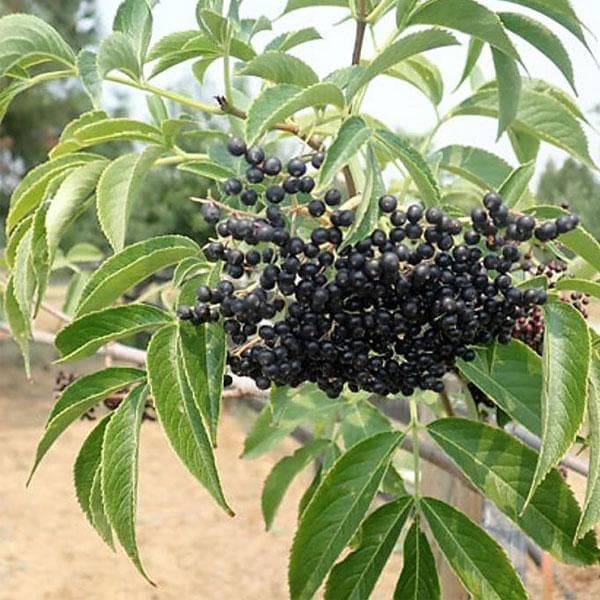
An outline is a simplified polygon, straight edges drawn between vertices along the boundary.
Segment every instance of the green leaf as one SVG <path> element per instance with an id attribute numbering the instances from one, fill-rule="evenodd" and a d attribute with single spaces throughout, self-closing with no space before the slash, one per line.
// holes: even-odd
<path id="1" fill-rule="evenodd" d="M 82 445 L 74 465 L 74 482 L 77 499 L 83 512 L 90 523 L 110 548 L 114 550 L 112 531 L 102 503 L 100 486 L 101 480 L 101 454 L 105 430 L 114 413 L 109 413 L 95 426 Z M 100 491 L 100 502 L 94 497 Z"/>
<path id="2" fill-rule="evenodd" d="M 101 77 L 104 78 L 111 72 L 116 70 L 121 72 L 135 81 L 141 80 L 141 67 L 134 47 L 131 40 L 123 33 L 117 31 L 112 33 L 102 41 L 99 47 L 97 59 L 98 71 Z"/>
<path id="3" fill-rule="evenodd" d="M 548 303 L 544 309 L 545 330 L 544 334 L 541 405 L 542 417 L 541 446 L 537 467 L 526 504 L 530 501 L 537 487 L 543 480 L 550 469 L 556 465 L 575 439 L 584 416 L 590 359 L 590 338 L 587 325 L 581 314 L 571 305 L 558 301 Z"/>
<path id="4" fill-rule="evenodd" d="M 348 449 L 356 444 L 366 438 L 382 432 L 391 431 L 392 427 L 388 418 L 380 411 L 368 401 L 361 399 L 351 405 L 340 424 L 340 431 L 342 435 L 346 449 Z"/>
<path id="5" fill-rule="evenodd" d="M 293 455 L 284 457 L 273 468 L 265 481 L 262 492 L 261 501 L 262 514 L 265 522 L 266 530 L 270 530 L 277 511 L 289 486 L 295 477 L 311 463 L 332 442 L 322 439 L 317 439 L 309 442 L 295 451 Z"/>
<path id="6" fill-rule="evenodd" d="M 344 99 L 339 87 L 329 83 L 318 83 L 305 89 L 298 86 L 287 84 L 276 85 L 263 91 L 254 101 L 249 109 L 246 124 L 246 140 L 251 144 L 253 143 L 277 123 L 286 119 L 302 109 L 330 104 L 342 109 L 344 105 Z"/>
<path id="7" fill-rule="evenodd" d="M 397 0 L 396 5 L 396 24 L 399 31 L 403 30 L 406 26 L 409 21 L 412 12 L 417 4 L 417 0 Z"/>
<path id="8" fill-rule="evenodd" d="M 362 198 L 356 210 L 354 222 L 344 237 L 344 245 L 347 246 L 355 243 L 371 233 L 379 218 L 380 214 L 378 200 L 385 192 L 385 185 L 383 180 L 379 163 L 371 144 L 367 146 L 367 169 L 364 189 L 362 193 Z"/>
<path id="9" fill-rule="evenodd" d="M 317 6 L 321 6 L 348 7 L 348 0 L 288 0 L 287 4 L 282 14 L 286 14 L 295 10 L 303 8 Z"/>
<path id="10" fill-rule="evenodd" d="M 97 57 L 96 53 L 89 50 L 85 49 L 80 51 L 77 58 L 77 69 L 81 83 L 92 104 L 95 109 L 100 106 L 102 91 L 102 80 L 98 70 Z"/>
<path id="11" fill-rule="evenodd" d="M 10 207 L 6 222 L 7 232 L 15 228 L 19 221 L 38 206 L 44 199 L 49 186 L 53 180 L 65 175 L 68 171 L 82 165 L 102 159 L 99 155 L 84 153 L 79 153 L 72 155 L 68 155 L 43 163 L 29 171 L 16 187 L 11 197 Z"/>
<path id="12" fill-rule="evenodd" d="M 87 314 L 66 325 L 56 336 L 55 345 L 62 355 L 61 363 L 89 356 L 106 343 L 124 338 L 142 331 L 149 331 L 159 328 L 172 320 L 169 314 L 157 307 L 144 304 L 130 304 L 105 309 Z"/>
<path id="13" fill-rule="evenodd" d="M 195 160 L 193 161 L 184 163 L 178 166 L 178 170 L 188 172 L 199 176 L 218 181 L 224 180 L 235 175 L 234 171 L 222 165 L 216 163 L 210 160 Z"/>
<path id="14" fill-rule="evenodd" d="M 149 146 L 144 151 L 125 154 L 111 162 L 102 174 L 98 183 L 97 196 L 97 209 L 99 222 L 103 231 L 115 252 L 120 252 L 124 248 L 128 222 L 134 205 L 141 193 L 145 178 L 156 161 L 164 151 L 160 146 Z"/>
<path id="15" fill-rule="evenodd" d="M 521 78 L 516 60 L 510 56 L 492 47 L 492 53 L 498 87 L 499 101 L 498 130 L 497 135 L 498 139 L 510 126 L 516 117 L 518 108 L 522 85 Z"/>
<path id="16" fill-rule="evenodd" d="M 403 568 L 394 593 L 394 600 L 401 600 L 409 597 L 415 600 L 436 600 L 441 598 L 440 584 L 438 579 L 435 559 L 425 535 L 420 529 L 418 521 L 414 521 L 405 539 L 403 555 Z"/>
<path id="17" fill-rule="evenodd" d="M 101 371 L 81 377 L 66 387 L 51 410 L 42 438 L 38 445 L 35 460 L 27 483 L 30 482 L 41 460 L 62 432 L 88 410 L 107 396 L 145 378 L 145 372 L 139 369 L 120 367 L 110 367 Z"/>
<path id="18" fill-rule="evenodd" d="M 519 514 L 533 480 L 537 459 L 536 452 L 501 429 L 478 422 L 459 418 L 440 419 L 426 427 L 435 442 L 457 465 L 474 485 L 541 547 L 563 562 L 580 565 L 591 564 L 597 561 L 600 553 L 596 547 L 594 536 L 590 534 L 574 546 L 573 541 L 581 512 L 572 491 L 557 470 L 552 469 L 537 490 L 523 514 Z"/>
<path id="19" fill-rule="evenodd" d="M 266 51 L 272 50 L 276 50 L 281 52 L 285 52 L 297 46 L 308 42 L 323 39 L 316 29 L 312 27 L 302 29 L 283 33 L 276 37 L 267 44 L 265 48 Z"/>
<path id="20" fill-rule="evenodd" d="M 512 129 L 508 133 L 511 144 L 518 160 L 523 163 L 536 160 L 540 149 L 540 140 L 537 138 L 525 132 Z"/>
<path id="21" fill-rule="evenodd" d="M 458 84 L 457 83 L 456 90 L 463 84 L 466 79 L 470 77 L 474 70 L 480 57 L 485 44 L 480 38 L 472 37 L 469 41 L 469 45 L 466 59 L 462 74 Z"/>
<path id="22" fill-rule="evenodd" d="M 46 218 L 47 242 L 51 257 L 57 248 L 65 231 L 69 226 L 88 206 L 93 196 L 99 179 L 109 161 L 105 159 L 101 159 L 73 168 L 62 181 L 56 191 L 52 195 Z"/>
<path id="23" fill-rule="evenodd" d="M 529 184 L 535 172 L 535 160 L 518 166 L 506 179 L 499 188 L 498 191 L 503 198 L 504 202 L 510 207 L 516 207 L 523 196 L 527 194 Z"/>
<path id="24" fill-rule="evenodd" d="M 441 192 L 438 183 L 429 166 L 421 154 L 406 140 L 388 130 L 378 129 L 375 133 L 376 140 L 394 157 L 400 160 L 407 170 L 409 174 L 420 193 L 426 206 L 439 205 L 441 198 Z"/>
<path id="25" fill-rule="evenodd" d="M 217 436 L 226 359 L 226 335 L 221 323 L 209 324 L 199 327 L 180 321 L 179 329 L 182 363 L 195 404 L 207 423 L 213 445 L 216 446 Z M 186 283 L 181 292 L 178 302 L 192 305 L 195 301 L 195 290 L 199 284 L 203 283 L 214 288 L 220 279 L 221 270 L 220 266 L 214 266 L 207 273 L 192 279 Z"/>
<path id="26" fill-rule="evenodd" d="M 143 64 L 150 42 L 152 31 L 152 14 L 149 6 L 147 0 L 124 0 L 117 10 L 113 23 L 113 30 L 123 33 L 130 41 L 138 61 L 140 65 Z"/>
<path id="27" fill-rule="evenodd" d="M 147 359 L 149 380 L 158 418 L 173 449 L 190 472 L 207 490 L 216 501 L 228 514 L 233 515 L 224 497 L 209 437 L 188 385 L 181 361 L 180 347 L 177 323 L 166 327 L 154 334 L 148 347 Z"/>
<path id="28" fill-rule="evenodd" d="M 403 80 L 420 90 L 435 106 L 439 105 L 443 98 L 444 90 L 443 80 L 440 72 L 437 66 L 422 55 L 413 55 L 387 70 L 385 74 L 392 77 Z"/>
<path id="29" fill-rule="evenodd" d="M 596 298 L 600 299 L 600 283 L 582 279 L 570 278 L 563 278 L 554 283 L 555 290 L 561 291 L 566 290 L 580 292 Z"/>
<path id="30" fill-rule="evenodd" d="M 94 273 L 87 284 L 77 311 L 77 317 L 108 306 L 131 287 L 159 270 L 174 264 L 188 257 L 198 255 L 201 251 L 191 239 L 182 236 L 168 235 L 148 239 L 129 246 L 119 253 L 108 258 Z"/>
<path id="31" fill-rule="evenodd" d="M 141 574 L 152 584 L 142 565 L 138 552 L 135 529 L 137 494 L 139 440 L 140 428 L 148 390 L 147 385 L 141 385 L 132 390 L 114 413 L 106 428 L 102 450 L 102 490 L 105 509 L 110 523 L 123 548 Z"/>
<path id="32" fill-rule="evenodd" d="M 538 437 L 541 431 L 541 410 L 542 366 L 541 358 L 530 348 L 517 340 L 513 340 L 507 345 L 497 345 L 492 366 L 488 364 L 487 350 L 476 351 L 476 358 L 473 362 L 457 361 L 457 365 L 462 374 L 470 380 L 508 414 Z"/>
<path id="33" fill-rule="evenodd" d="M 450 3 L 446 0 L 429 0 L 418 7 L 412 14 L 410 20 L 410 24 L 423 24 L 434 25 L 454 29 L 480 39 L 510 57 L 518 60 L 518 54 L 509 38 L 505 32 L 501 21 L 494 12 L 473 0 L 454 0 Z"/>
<path id="34" fill-rule="evenodd" d="M 29 338 L 31 331 L 30 321 L 20 308 L 15 295 L 14 286 L 14 279 L 11 275 L 7 282 L 4 294 L 3 303 L 4 312 L 12 335 L 20 348 L 23 359 L 27 377 L 31 379 L 31 374 L 29 354 Z"/>
<path id="35" fill-rule="evenodd" d="M 207 35 L 218 43 L 222 48 L 226 47 L 227 42 L 231 37 L 231 30 L 232 26 L 231 22 L 220 14 L 212 10 L 200 10 L 198 13 L 200 27 Z"/>
<path id="36" fill-rule="evenodd" d="M 498 190 L 506 179 L 511 175 L 512 167 L 502 158 L 481 148 L 457 145 L 449 145 L 438 151 L 441 156 L 439 168 L 459 176 L 483 190 Z"/>
<path id="37" fill-rule="evenodd" d="M 360 546 L 334 567 L 327 581 L 325 593 L 325 600 L 358 600 L 369 598 L 386 563 L 393 550 L 402 529 L 407 520 L 413 506 L 413 498 L 406 496 L 387 504 L 374 511 L 362 524 Z"/>
<path id="38" fill-rule="evenodd" d="M 522 583 L 501 547 L 488 534 L 461 512 L 439 500 L 432 498 L 422 498 L 420 505 L 439 547 L 453 571 L 473 597 L 489 600 L 527 600 L 527 594 Z"/>
<path id="39" fill-rule="evenodd" d="M 578 540 L 593 529 L 600 519 L 600 356 L 597 352 L 593 352 L 591 357 L 587 399 L 587 409 L 589 432 L 589 442 L 590 462 L 585 501 L 581 517 L 579 521 L 574 539 Z"/>
<path id="40" fill-rule="evenodd" d="M 586 40 L 579 20 L 571 5 L 569 0 L 506 0 L 537 11 L 545 15 L 560 24 L 572 33 L 588 48 Z"/>
<path id="41" fill-rule="evenodd" d="M 274 83 L 284 83 L 293 84 L 304 87 L 308 87 L 318 82 L 318 77 L 312 68 L 302 61 L 294 56 L 281 51 L 270 50 L 263 53 L 244 65 L 242 68 L 238 69 L 237 74 L 247 76 L 255 76 Z"/>
<path id="42" fill-rule="evenodd" d="M 453 35 L 446 31 L 431 29 L 410 34 L 390 45 L 373 59 L 366 69 L 359 71 L 357 77 L 351 79 L 347 91 L 347 96 L 350 100 L 357 92 L 378 75 L 384 73 L 408 58 L 434 48 L 456 45 L 457 41 Z"/>
<path id="43" fill-rule="evenodd" d="M 373 132 L 366 124 L 364 120 L 358 116 L 351 116 L 342 124 L 333 142 L 328 150 L 323 164 L 319 173 L 319 187 L 323 188 L 334 178 L 370 138 Z"/>
<path id="44" fill-rule="evenodd" d="M 74 273 L 69 282 L 65 296 L 62 311 L 68 315 L 73 315 L 77 304 L 80 302 L 82 292 L 90 276 L 88 271 L 80 271 L 75 273 Z"/>
<path id="45" fill-rule="evenodd" d="M 3 76 L 14 67 L 33 58 L 37 61 L 55 61 L 70 67 L 75 64 L 76 58 L 74 53 L 54 28 L 39 18 L 32 15 L 20 14 L 12 14 L 0 18 L 0 39 L 2 43 L 0 49 L 0 76 Z"/>
<path id="46" fill-rule="evenodd" d="M 64 130 L 57 145 L 49 153 L 50 159 L 56 159 L 61 156 L 75 152 L 81 149 L 108 142 L 123 141 L 138 141 L 159 144 L 163 141 L 161 132 L 155 127 L 143 122 L 127 118 L 110 118 L 102 111 L 93 111 L 83 115 L 78 119 L 70 123 Z"/>
<path id="47" fill-rule="evenodd" d="M 598 272 L 600 272 L 600 242 L 586 230 L 581 225 L 574 230 L 560 236 L 560 244 L 564 246 L 582 258 Z M 553 219 L 570 213 L 558 207 L 548 206 L 538 206 L 528 211 L 537 217 L 543 219 Z"/>
<path id="48" fill-rule="evenodd" d="M 559 68 L 575 92 L 575 86 L 573 68 L 571 60 L 560 38 L 544 25 L 538 21 L 522 14 L 507 12 L 497 13 L 506 28 L 527 41 L 541 52 Z"/>
<path id="49" fill-rule="evenodd" d="M 292 600 L 309 600 L 313 596 L 340 553 L 355 534 L 379 488 L 393 452 L 405 435 L 401 432 L 386 432 L 369 438 L 354 446 L 339 459 L 327 474 L 303 513 L 292 547 L 289 570 L 290 596 Z"/>
<path id="50" fill-rule="evenodd" d="M 569 109 L 563 104 L 550 95 L 533 90 L 525 86 L 522 91 L 516 118 L 512 126 L 516 131 L 524 133 L 551 144 L 566 151 L 590 166 L 595 167 L 589 152 L 587 139 L 579 122 Z M 452 115 L 470 115 L 487 116 L 497 118 L 498 112 L 498 95 L 497 90 L 491 89 L 478 92 L 464 101 L 452 111 Z"/>

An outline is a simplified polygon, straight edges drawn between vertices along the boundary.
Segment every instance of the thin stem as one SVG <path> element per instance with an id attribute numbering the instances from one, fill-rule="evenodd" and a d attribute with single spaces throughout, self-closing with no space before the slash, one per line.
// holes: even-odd
<path id="1" fill-rule="evenodd" d="M 218 106 L 214 106 L 204 102 L 196 100 L 185 95 L 172 91 L 157 87 L 145 81 L 140 82 L 112 75 L 107 75 L 106 80 L 131 87 L 163 97 L 174 101 L 185 106 L 211 114 L 222 114 L 222 110 Z"/>
<path id="2" fill-rule="evenodd" d="M 233 101 L 232 85 L 230 64 L 230 60 L 229 49 L 228 50 L 224 57 L 224 74 L 225 94 L 228 102 L 232 103 Z"/>
<path id="3" fill-rule="evenodd" d="M 414 480 L 414 494 L 416 503 L 418 503 L 421 497 L 420 480 L 420 449 L 418 407 L 415 398 L 410 398 L 410 427 L 413 443 L 413 458 Z"/>
<path id="4" fill-rule="evenodd" d="M 356 21 L 356 29 L 354 46 L 352 56 L 352 65 L 358 65 L 360 62 L 366 27 L 366 23 L 361 19 Z"/>

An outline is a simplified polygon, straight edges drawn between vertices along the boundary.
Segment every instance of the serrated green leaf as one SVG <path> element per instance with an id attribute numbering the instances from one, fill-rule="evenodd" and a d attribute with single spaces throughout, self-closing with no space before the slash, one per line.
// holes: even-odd
<path id="1" fill-rule="evenodd" d="M 113 414 L 109 412 L 92 430 L 82 445 L 74 465 L 74 483 L 77 499 L 82 510 L 88 520 L 108 546 L 114 550 L 112 531 L 103 506 L 100 487 L 101 483 L 101 454 L 105 430 Z M 101 496 L 98 503 L 96 495 Z M 99 510 L 100 514 L 93 514 Z"/>
<path id="2" fill-rule="evenodd" d="M 96 199 L 98 218 L 103 231 L 115 252 L 121 251 L 125 244 L 127 227 L 130 215 L 134 205 L 141 193 L 145 178 L 156 161 L 164 151 L 160 146 L 149 146 L 144 151 L 125 154 L 111 162 L 103 172 L 98 182 L 97 195 Z"/>
<path id="3" fill-rule="evenodd" d="M 234 171 L 222 165 L 216 163 L 210 160 L 195 160 L 193 161 L 184 163 L 178 166 L 178 170 L 188 172 L 199 176 L 218 181 L 222 181 L 237 174 Z"/>
<path id="4" fill-rule="evenodd" d="M 102 111 L 94 111 L 83 115 L 78 119 L 70 123 L 63 131 L 58 143 L 49 153 L 50 159 L 56 159 L 64 155 L 76 152 L 82 149 L 107 142 L 122 141 L 139 141 L 149 143 L 161 144 L 163 140 L 161 131 L 152 125 L 129 118 L 110 118 Z"/>
<path id="5" fill-rule="evenodd" d="M 574 230 L 560 236 L 560 244 L 564 246 L 582 258 L 598 272 L 600 272 L 600 242 L 586 230 L 581 225 Z M 543 219 L 553 219 L 570 213 L 560 207 L 546 206 L 538 206 L 528 211 L 537 217 Z"/>
<path id="6" fill-rule="evenodd" d="M 33 228 L 30 228 L 22 238 L 16 250 L 13 281 L 14 283 L 14 295 L 21 313 L 27 320 L 31 320 L 32 316 L 32 312 L 31 308 L 35 286 L 35 274 L 33 267 L 31 253 L 31 247 L 33 232 Z"/>
<path id="7" fill-rule="evenodd" d="M 481 148 L 457 145 L 449 145 L 438 151 L 441 156 L 439 168 L 459 176 L 483 190 L 497 190 L 510 175 L 512 170 L 510 164 L 500 157 Z"/>
<path id="8" fill-rule="evenodd" d="M 31 325 L 29 319 L 22 312 L 15 296 L 13 276 L 8 279 L 4 292 L 3 303 L 4 312 L 12 335 L 20 348 L 23 359 L 27 377 L 31 379 L 31 374 L 29 352 L 29 338 L 31 331 Z"/>
<path id="9" fill-rule="evenodd" d="M 551 19 L 560 24 L 572 33 L 589 49 L 579 20 L 571 5 L 569 0 L 506 0 L 506 1 L 518 4 L 542 13 Z"/>
<path id="10" fill-rule="evenodd" d="M 199 23 L 200 27 L 208 36 L 216 41 L 220 46 L 224 48 L 231 37 L 231 31 L 232 25 L 229 20 L 213 10 L 203 9 L 198 11 Z"/>
<path id="11" fill-rule="evenodd" d="M 512 128 L 562 149 L 589 165 L 594 166 L 593 160 L 590 156 L 586 137 L 578 120 L 562 103 L 547 94 L 534 91 L 525 86 L 522 91 L 521 98 L 516 118 Z M 487 116 L 496 118 L 498 114 L 498 91 L 491 89 L 478 92 L 457 106 L 452 112 L 453 116 L 462 115 L 470 115 Z"/>
<path id="12" fill-rule="evenodd" d="M 7 232 L 13 229 L 28 213 L 36 208 L 42 201 L 51 182 L 56 178 L 64 174 L 69 170 L 88 163 L 97 161 L 103 158 L 98 155 L 86 153 L 77 153 L 79 154 L 68 155 L 43 163 L 28 172 L 15 189 L 11 197 L 10 206 L 6 224 Z"/>
<path id="13" fill-rule="evenodd" d="M 310 27 L 302 29 L 283 33 L 276 37 L 267 44 L 265 48 L 266 51 L 272 50 L 276 50 L 281 52 L 285 52 L 297 46 L 308 42 L 322 39 L 322 38 L 318 31 L 313 27 Z"/>
<path id="14" fill-rule="evenodd" d="M 98 51 L 97 60 L 98 72 L 103 79 L 111 72 L 116 70 L 121 72 L 135 81 L 141 79 L 141 67 L 134 47 L 131 40 L 123 33 L 117 31 L 112 33 L 101 42 Z"/>
<path id="15" fill-rule="evenodd" d="M 325 477 L 302 515 L 292 547 L 289 570 L 290 595 L 292 600 L 307 600 L 313 597 L 339 554 L 354 535 L 365 515 L 378 489 L 393 452 L 404 437 L 402 432 L 388 432 L 375 435 L 354 446 L 339 459 Z"/>
<path id="16" fill-rule="evenodd" d="M 527 600 L 527 594 L 522 583 L 501 547 L 482 529 L 461 512 L 439 500 L 432 498 L 422 498 L 420 505 L 438 545 L 450 566 L 465 587 L 474 597 L 489 600 Z"/>
<path id="17" fill-rule="evenodd" d="M 541 444 L 539 457 L 526 505 L 550 469 L 556 465 L 575 439 L 584 416 L 590 359 L 590 338 L 588 328 L 581 314 L 569 304 L 560 302 L 549 302 L 544 309 L 544 334 L 541 407 L 542 417 Z"/>
<path id="18" fill-rule="evenodd" d="M 440 587 L 435 560 L 425 534 L 420 530 L 418 521 L 414 521 L 405 539 L 403 554 L 403 568 L 394 593 L 394 600 L 402 600 L 409 597 L 415 600 L 438 600 L 441 596 Z"/>
<path id="19" fill-rule="evenodd" d="M 391 431 L 392 427 L 390 421 L 385 415 L 369 402 L 361 399 L 351 405 L 345 414 L 340 426 L 340 431 L 344 441 L 344 446 L 348 449 L 364 439 L 381 432 Z"/>
<path id="20" fill-rule="evenodd" d="M 506 179 L 499 188 L 498 191 L 506 204 L 510 207 L 516 207 L 523 196 L 527 194 L 529 184 L 535 172 L 535 160 L 518 166 Z"/>
<path id="21" fill-rule="evenodd" d="M 506 28 L 524 39 L 541 52 L 559 68 L 575 92 L 575 86 L 573 68 L 571 60 L 560 38 L 544 25 L 540 22 L 525 15 L 517 13 L 503 12 L 497 14 Z"/>
<path id="22" fill-rule="evenodd" d="M 348 0 L 288 0 L 287 4 L 282 14 L 286 14 L 293 11 L 298 9 L 316 6 L 321 6 L 348 7 Z"/>
<path id="23" fill-rule="evenodd" d="M 130 40 L 139 64 L 143 64 L 149 46 L 152 33 L 152 14 L 149 6 L 147 0 L 124 0 L 117 9 L 113 23 L 113 30 L 121 32 Z"/>
<path id="24" fill-rule="evenodd" d="M 440 72 L 437 66 L 422 55 L 413 55 L 387 70 L 385 74 L 392 77 L 405 81 L 420 90 L 435 106 L 439 105 L 443 98 L 444 88 L 443 80 Z"/>
<path id="25" fill-rule="evenodd" d="M 160 308 L 150 305 L 134 303 L 105 309 L 87 314 L 66 325 L 56 336 L 55 345 L 62 355 L 61 363 L 89 356 L 104 344 L 121 339 L 142 331 L 152 331 L 172 321 L 172 317 Z"/>
<path id="26" fill-rule="evenodd" d="M 328 440 L 318 439 L 309 442 L 297 450 L 290 456 L 286 456 L 277 463 L 270 472 L 264 484 L 261 497 L 261 507 L 266 529 L 270 529 L 278 509 L 289 486 L 295 477 L 303 470 L 325 449 L 332 443 Z"/>
<path id="27" fill-rule="evenodd" d="M 318 82 L 318 77 L 312 68 L 302 61 L 294 56 L 281 51 L 270 50 L 263 53 L 244 65 L 242 68 L 238 69 L 237 74 L 245 76 L 255 76 L 274 83 L 283 84 L 293 84 L 304 87 L 308 87 Z"/>
<path id="28" fill-rule="evenodd" d="M 384 73 L 404 60 L 410 57 L 435 48 L 449 46 L 457 44 L 456 38 L 450 33 L 442 30 L 432 29 L 410 34 L 390 45 L 374 58 L 367 67 L 350 80 L 346 94 L 350 100 L 357 92 L 378 75 Z"/>
<path id="29" fill-rule="evenodd" d="M 500 138 L 503 132 L 508 129 L 516 117 L 518 108 L 522 85 L 521 78 L 516 60 L 510 56 L 492 47 L 492 53 L 498 87 L 499 103 L 498 125 L 497 138 Z"/>
<path id="30" fill-rule="evenodd" d="M 589 432 L 589 443 L 590 461 L 585 500 L 581 517 L 579 521 L 574 539 L 578 540 L 593 529 L 600 520 L 600 354 L 594 351 L 591 356 L 587 400 L 587 409 Z"/>
<path id="31" fill-rule="evenodd" d="M 139 436 L 141 423 L 148 391 L 147 385 L 140 385 L 132 390 L 115 411 L 106 428 L 102 449 L 102 490 L 105 509 L 110 523 L 123 548 L 138 570 L 150 583 L 154 585 L 143 568 L 138 551 L 135 530 L 137 495 Z"/>
<path id="32" fill-rule="evenodd" d="M 63 307 L 62 308 L 63 312 L 68 315 L 73 315 L 74 312 L 77 305 L 80 301 L 83 290 L 89 279 L 90 275 L 88 271 L 79 271 L 74 273 L 70 280 L 65 294 Z"/>
<path id="33" fill-rule="evenodd" d="M 73 168 L 63 180 L 52 196 L 46 217 L 46 225 L 48 245 L 51 257 L 57 248 L 64 232 L 69 226 L 89 205 L 92 199 L 99 179 L 108 164 L 107 159 L 101 159 Z"/>
<path id="34" fill-rule="evenodd" d="M 333 179 L 370 138 L 373 132 L 366 124 L 364 120 L 358 116 L 352 116 L 343 122 L 333 142 L 328 150 L 323 164 L 319 172 L 319 187 L 324 187 Z"/>
<path id="35" fill-rule="evenodd" d="M 470 77 L 474 70 L 481 55 L 485 43 L 480 39 L 476 37 L 472 37 L 469 41 L 467 55 L 461 77 L 456 87 L 457 88 L 459 87 Z"/>
<path id="36" fill-rule="evenodd" d="M 228 514 L 233 515 L 224 497 L 209 437 L 188 385 L 181 360 L 177 323 L 166 327 L 154 334 L 148 347 L 147 359 L 149 380 L 157 414 L 163 429 L 174 451 L 193 476 L 200 482 L 216 501 Z"/>
<path id="37" fill-rule="evenodd" d="M 77 55 L 77 68 L 80 80 L 85 91 L 89 98 L 94 108 L 98 108 L 100 104 L 102 92 L 102 80 L 99 73 L 96 53 L 90 50 L 84 49 Z"/>
<path id="38" fill-rule="evenodd" d="M 594 536 L 590 534 L 574 546 L 573 541 L 581 512 L 572 491 L 557 470 L 552 469 L 537 490 L 523 514 L 519 514 L 533 480 L 537 459 L 536 452 L 501 429 L 470 420 L 458 418 L 449 418 L 436 421 L 426 427 L 435 442 L 457 465 L 475 486 L 540 546 L 561 561 L 571 564 L 584 565 L 596 562 L 600 553 L 596 547 Z"/>
<path id="39" fill-rule="evenodd" d="M 523 131 L 517 131 L 512 129 L 507 132 L 513 149 L 518 160 L 522 163 L 528 162 L 537 159 L 541 145 L 539 139 Z"/>
<path id="40" fill-rule="evenodd" d="M 596 298 L 600 299 L 600 283 L 583 279 L 571 278 L 564 278 L 555 282 L 554 286 L 557 291 L 561 291 L 565 290 L 579 292 L 592 296 Z"/>
<path id="41" fill-rule="evenodd" d="M 429 166 L 421 154 L 406 140 L 388 130 L 378 129 L 375 133 L 375 138 L 391 155 L 399 160 L 405 167 L 422 197 L 424 203 L 428 206 L 440 205 L 441 199 L 441 192 L 438 183 Z"/>
<path id="42" fill-rule="evenodd" d="M 355 212 L 354 222 L 344 237 L 344 246 L 353 244 L 370 234 L 377 222 L 380 214 L 378 200 L 385 191 L 385 185 L 382 176 L 380 166 L 377 160 L 375 153 L 370 143 L 367 148 L 367 170 L 365 182 L 361 200 Z"/>
<path id="43" fill-rule="evenodd" d="M 418 7 L 412 14 L 410 20 L 410 24 L 421 24 L 434 25 L 454 29 L 478 38 L 512 58 L 517 59 L 518 53 L 504 30 L 502 23 L 494 12 L 473 0 L 454 0 L 450 3 L 446 0 L 429 0 Z"/>
<path id="44" fill-rule="evenodd" d="M 487 350 L 477 350 L 474 362 L 457 361 L 457 365 L 462 374 L 470 380 L 508 414 L 534 434 L 539 436 L 541 431 L 541 413 L 542 365 L 541 358 L 526 345 L 513 339 L 508 345 L 497 345 L 493 365 L 488 365 Z"/>
<path id="45" fill-rule="evenodd" d="M 333 105 L 341 109 L 344 105 L 344 99 L 339 87 L 329 83 L 318 83 L 305 89 L 289 84 L 280 84 L 264 90 L 255 100 L 250 107 L 246 124 L 246 138 L 249 143 L 253 143 L 277 123 L 306 108 L 312 107 L 323 106 L 328 104 Z"/>
<path id="46" fill-rule="evenodd" d="M 188 257 L 198 255 L 200 251 L 199 247 L 190 239 L 182 236 L 168 235 L 148 239 L 129 246 L 119 253 L 108 258 L 94 273 L 87 284 L 77 311 L 77 317 L 108 306 L 123 293 L 134 285 L 162 268 L 175 264 Z"/>
<path id="47" fill-rule="evenodd" d="M 397 27 L 399 31 L 403 30 L 408 23 L 412 12 L 417 4 L 417 0 L 397 0 L 396 5 L 396 11 L 395 18 Z"/>
<path id="48" fill-rule="evenodd" d="M 410 514 L 413 504 L 413 498 L 406 496 L 382 506 L 369 515 L 362 525 L 360 543 L 359 547 L 334 567 L 327 581 L 325 593 L 325 600 L 358 600 L 369 598 L 382 571 L 395 546 L 402 529 Z"/>
<path id="49" fill-rule="evenodd" d="M 69 67 L 73 66 L 76 61 L 75 54 L 53 27 L 41 19 L 32 15 L 20 14 L 13 14 L 0 17 L 0 38 L 2 42 L 0 50 L 0 76 L 3 76 L 14 67 L 29 59 L 34 58 L 38 61 L 56 61 Z"/>
<path id="50" fill-rule="evenodd" d="M 139 369 L 122 367 L 110 367 L 101 371 L 81 377 L 66 387 L 51 410 L 42 438 L 38 445 L 34 462 L 28 481 L 30 482 L 41 460 L 56 440 L 67 427 L 93 406 L 109 395 L 145 378 L 145 372 Z"/>

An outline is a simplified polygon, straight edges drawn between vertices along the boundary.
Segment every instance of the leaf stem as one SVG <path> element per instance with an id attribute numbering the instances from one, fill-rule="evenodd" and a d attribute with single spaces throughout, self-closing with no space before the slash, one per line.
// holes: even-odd
<path id="1" fill-rule="evenodd" d="M 413 443 L 413 458 L 414 480 L 414 495 L 416 504 L 418 505 L 421 496 L 420 481 L 420 451 L 419 428 L 418 406 L 416 400 L 411 396 L 410 403 L 410 427 Z"/>

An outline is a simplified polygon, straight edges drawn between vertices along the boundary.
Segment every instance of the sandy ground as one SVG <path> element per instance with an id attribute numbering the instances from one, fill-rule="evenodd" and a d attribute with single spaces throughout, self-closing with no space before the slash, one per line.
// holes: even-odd
<path id="1" fill-rule="evenodd" d="M 291 440 L 278 452 L 250 461 L 238 458 L 252 417 L 236 404 L 225 406 L 217 457 L 228 499 L 238 516 L 227 518 L 178 462 L 155 423 L 143 424 L 140 460 L 138 539 L 143 562 L 159 587 L 153 588 L 143 581 L 121 551 L 115 555 L 100 540 L 85 520 L 76 502 L 72 485 L 72 465 L 78 449 L 92 424 L 84 420 L 73 425 L 49 453 L 28 490 L 23 487 L 51 400 L 55 368 L 35 369 L 35 384 L 26 382 L 14 353 L 0 340 L 0 600 L 191 600 L 283 600 L 287 598 L 286 572 L 288 554 L 296 524 L 296 507 L 303 489 L 308 484 L 309 472 L 293 485 L 279 513 L 274 531 L 265 534 L 260 509 L 261 485 L 273 464 L 285 453 L 292 452 L 296 445 Z M 568 594 L 559 588 L 547 599 L 594 600 L 600 598 L 600 569 L 578 569 L 554 565 Z M 372 598 L 376 600 L 390 599 L 402 564 L 398 554 L 392 557 Z M 526 582 L 532 598 L 542 598 L 541 577 L 531 565 Z M 584 489 L 582 481 L 572 481 L 580 496 Z M 47 364 L 49 355 L 38 356 L 38 364 Z M 80 367 L 91 371 L 91 364 Z"/>

